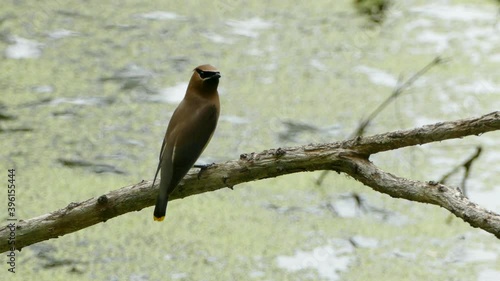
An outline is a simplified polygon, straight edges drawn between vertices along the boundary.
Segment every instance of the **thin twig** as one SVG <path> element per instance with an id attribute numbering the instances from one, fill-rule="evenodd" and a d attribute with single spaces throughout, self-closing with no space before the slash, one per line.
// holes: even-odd
<path id="1" fill-rule="evenodd" d="M 441 183 L 446 184 L 450 176 L 451 176 L 459 171 L 459 169 L 464 168 L 465 172 L 462 178 L 461 185 L 460 187 L 465 196 L 467 196 L 466 182 L 469 177 L 472 164 L 480 155 L 482 151 L 482 147 L 481 146 L 477 146 L 476 148 L 476 152 L 467 159 L 462 163 L 458 165 L 457 165 L 449 172 L 442 177 L 439 181 Z"/>
<path id="2" fill-rule="evenodd" d="M 349 138 L 351 139 L 356 137 L 363 136 L 367 128 L 371 123 L 376 116 L 381 112 L 393 101 L 402 94 L 404 93 L 404 91 L 410 87 L 420 78 L 427 72 L 435 66 L 449 61 L 449 59 L 444 59 L 439 56 L 437 56 L 429 63 L 410 77 L 409 79 L 402 83 L 398 83 L 397 87 L 393 90 L 390 96 L 385 99 L 382 103 L 365 118 L 361 121 L 356 129 L 350 134 Z M 326 176 L 330 171 L 325 170 L 319 176 L 315 183 L 318 186 L 320 186 Z"/>
<path id="3" fill-rule="evenodd" d="M 373 111 L 364 119 L 360 122 L 356 130 L 351 134 L 349 138 L 353 138 L 359 136 L 363 136 L 367 127 L 368 127 L 374 118 L 388 106 L 391 102 L 404 93 L 404 91 L 410 87 L 420 78 L 427 72 L 435 66 L 443 63 L 448 61 L 448 59 L 444 59 L 439 56 L 437 56 L 429 63 L 421 69 L 414 74 L 402 84 L 398 83 L 397 87 L 393 90 L 392 94 L 388 97 Z"/>

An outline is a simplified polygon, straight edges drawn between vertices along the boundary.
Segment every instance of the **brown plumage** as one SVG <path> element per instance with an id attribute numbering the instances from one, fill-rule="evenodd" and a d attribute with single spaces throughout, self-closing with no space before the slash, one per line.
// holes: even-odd
<path id="1" fill-rule="evenodd" d="M 159 162 L 153 183 L 156 179 L 159 170 L 161 169 L 161 175 L 159 192 L 154 212 L 154 221 L 162 221 L 165 216 L 168 201 L 168 197 L 194 164 L 199 157 L 210 140 L 216 127 L 220 111 L 220 106 L 217 88 L 221 76 L 219 71 L 214 67 L 208 64 L 196 67 L 190 81 L 184 98 L 174 112 L 169 123 L 161 149 Z"/>

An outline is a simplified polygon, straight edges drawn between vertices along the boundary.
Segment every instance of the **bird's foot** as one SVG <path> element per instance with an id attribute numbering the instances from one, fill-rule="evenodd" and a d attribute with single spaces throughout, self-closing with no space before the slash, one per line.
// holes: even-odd
<path id="1" fill-rule="evenodd" d="M 199 168 L 200 168 L 200 171 L 199 171 L 197 176 L 198 180 L 200 179 L 201 175 L 203 172 L 204 171 L 210 167 L 217 165 L 214 163 L 210 163 L 212 164 L 199 165 L 195 165 L 192 167 Z"/>

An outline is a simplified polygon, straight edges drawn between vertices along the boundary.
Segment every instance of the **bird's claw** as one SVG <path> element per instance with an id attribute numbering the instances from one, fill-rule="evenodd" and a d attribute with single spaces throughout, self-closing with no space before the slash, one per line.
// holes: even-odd
<path id="1" fill-rule="evenodd" d="M 198 180 L 201 178 L 201 175 L 203 172 L 204 171 L 210 167 L 216 165 L 215 163 L 211 163 L 211 164 L 198 165 L 194 165 L 193 167 L 198 168 L 201 170 L 199 171 L 197 176 Z"/>

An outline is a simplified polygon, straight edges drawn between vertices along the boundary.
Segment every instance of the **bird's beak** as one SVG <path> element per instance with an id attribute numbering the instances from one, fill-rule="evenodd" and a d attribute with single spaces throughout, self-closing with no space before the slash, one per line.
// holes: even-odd
<path id="1" fill-rule="evenodd" d="M 209 78 L 210 79 L 214 79 L 214 78 L 218 79 L 221 78 L 221 75 L 218 71 L 217 73 Z"/>

